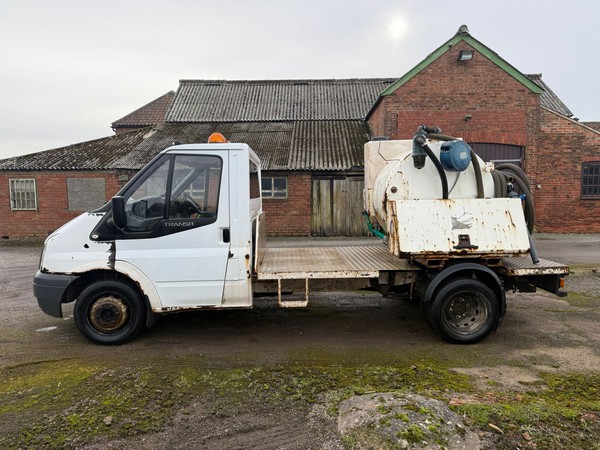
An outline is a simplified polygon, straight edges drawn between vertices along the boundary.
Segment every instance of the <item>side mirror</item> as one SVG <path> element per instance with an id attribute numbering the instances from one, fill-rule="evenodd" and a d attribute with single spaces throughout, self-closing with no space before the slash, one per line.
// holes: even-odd
<path id="1" fill-rule="evenodd" d="M 113 221 L 116 227 L 123 230 L 126 226 L 125 203 L 124 197 L 120 196 L 116 196 L 111 199 Z"/>

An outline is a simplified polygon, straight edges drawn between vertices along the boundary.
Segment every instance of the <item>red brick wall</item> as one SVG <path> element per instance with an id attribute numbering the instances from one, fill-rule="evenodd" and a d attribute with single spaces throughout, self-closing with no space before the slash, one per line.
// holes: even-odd
<path id="1" fill-rule="evenodd" d="M 133 172 L 115 172 L 55 171 L 29 172 L 2 171 L 0 175 L 0 238 L 18 239 L 23 238 L 44 238 L 56 229 L 82 212 L 68 211 L 67 184 L 67 178 L 104 178 L 107 201 L 133 176 Z M 11 211 L 10 206 L 9 180 L 14 178 L 35 178 L 37 186 L 38 206 L 38 211 Z"/>
<path id="2" fill-rule="evenodd" d="M 581 184 L 582 162 L 600 161 L 600 133 L 591 130 L 576 122 L 541 108 L 541 115 L 539 139 L 539 151 L 530 157 L 530 177 L 534 194 L 536 214 L 536 227 L 538 231 L 549 232 L 600 233 L 600 200 L 589 199 L 581 200 Z"/>
<path id="3" fill-rule="evenodd" d="M 535 150 L 539 111 L 539 95 L 534 93 L 483 55 L 475 51 L 473 60 L 458 62 L 457 57 L 460 50 L 472 48 L 462 41 L 428 66 L 390 95 L 383 98 L 379 106 L 368 120 L 374 135 L 384 135 L 394 139 L 411 139 L 417 127 L 421 124 L 440 126 L 445 133 L 463 138 L 472 142 L 487 142 L 525 146 L 531 151 Z"/>
<path id="4" fill-rule="evenodd" d="M 267 236 L 309 236 L 311 233 L 311 174 L 290 172 L 286 173 L 271 173 L 267 172 L 262 174 L 263 177 L 270 176 L 287 176 L 288 180 L 288 198 L 263 198 L 263 209 L 265 213 Z"/>
<path id="5" fill-rule="evenodd" d="M 387 115 L 385 109 L 387 105 L 384 100 L 377 105 L 376 109 L 372 111 L 370 116 L 368 119 L 368 123 L 372 137 L 391 137 L 390 134 L 385 134 L 389 131 L 385 125 L 385 119 Z"/>

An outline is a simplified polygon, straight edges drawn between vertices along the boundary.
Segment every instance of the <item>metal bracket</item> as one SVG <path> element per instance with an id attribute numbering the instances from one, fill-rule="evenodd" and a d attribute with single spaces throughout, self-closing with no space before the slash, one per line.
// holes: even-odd
<path id="1" fill-rule="evenodd" d="M 471 244 L 470 240 L 470 236 L 467 234 L 459 234 L 458 237 L 458 241 L 459 239 L 458 245 L 454 246 L 453 248 L 458 250 L 461 249 L 474 249 L 472 250 L 478 249 L 478 246 L 476 245 Z"/>

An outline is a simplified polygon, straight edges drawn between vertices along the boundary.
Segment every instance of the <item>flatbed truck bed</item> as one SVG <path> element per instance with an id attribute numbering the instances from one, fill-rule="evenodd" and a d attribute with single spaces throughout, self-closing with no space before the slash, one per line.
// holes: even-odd
<path id="1" fill-rule="evenodd" d="M 379 279 L 382 272 L 401 273 L 407 274 L 406 281 L 413 280 L 411 274 L 422 269 L 418 264 L 413 264 L 406 259 L 398 258 L 390 253 L 382 242 L 365 245 L 335 246 L 324 246 L 266 247 L 256 270 L 255 279 L 259 281 L 276 281 L 279 304 L 286 307 L 303 307 L 308 305 L 309 280 L 371 279 Z M 567 275 L 569 270 L 566 265 L 552 261 L 541 259 L 536 263 L 528 256 L 502 258 L 496 269 L 507 278 L 514 279 L 552 275 Z M 283 300 L 282 296 L 284 292 L 283 283 L 298 279 L 304 282 L 304 297 L 300 300 Z"/>
<path id="2" fill-rule="evenodd" d="M 415 270 L 415 267 L 409 265 L 407 260 L 397 258 L 389 252 L 385 245 L 371 245 L 334 247 L 266 247 L 263 258 L 257 269 L 256 278 L 260 280 L 295 279 L 368 278 L 378 278 L 380 271 L 398 271 Z"/>

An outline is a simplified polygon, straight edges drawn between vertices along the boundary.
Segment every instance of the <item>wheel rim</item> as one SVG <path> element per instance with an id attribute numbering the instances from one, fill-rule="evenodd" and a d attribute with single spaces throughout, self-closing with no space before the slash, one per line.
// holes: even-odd
<path id="1" fill-rule="evenodd" d="M 108 295 L 99 298 L 94 302 L 90 310 L 89 316 L 91 325 L 97 330 L 101 332 L 108 333 L 114 332 L 120 329 L 125 325 L 128 316 L 127 307 L 123 300 L 112 295 Z"/>
<path id="2" fill-rule="evenodd" d="M 462 292 L 449 297 L 445 303 L 442 315 L 442 322 L 446 328 L 451 330 L 460 334 L 472 334 L 483 328 L 488 318 L 489 313 L 484 296 L 473 292 Z"/>

